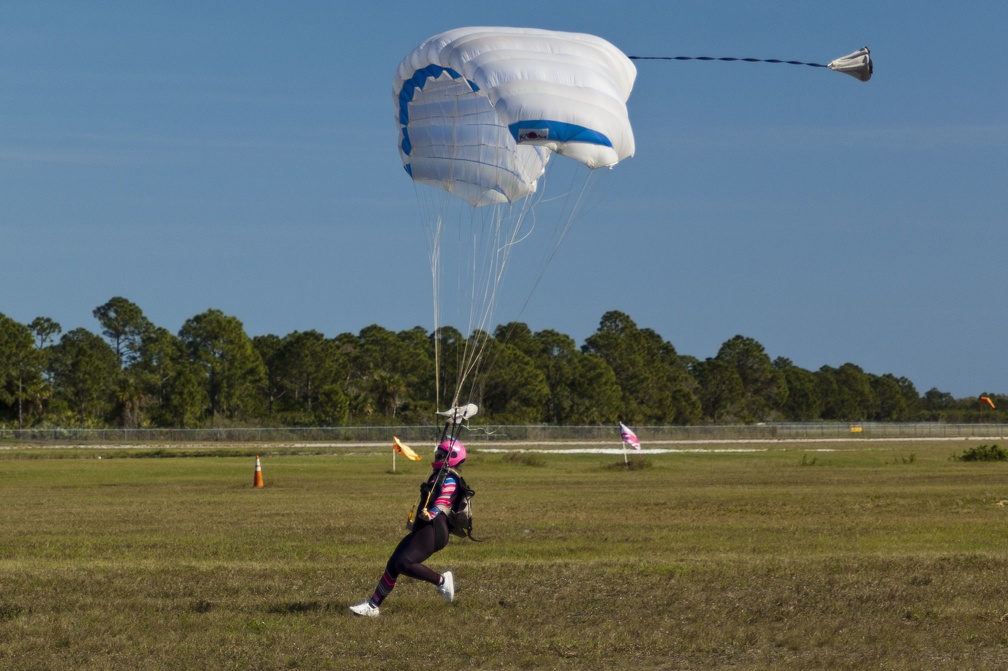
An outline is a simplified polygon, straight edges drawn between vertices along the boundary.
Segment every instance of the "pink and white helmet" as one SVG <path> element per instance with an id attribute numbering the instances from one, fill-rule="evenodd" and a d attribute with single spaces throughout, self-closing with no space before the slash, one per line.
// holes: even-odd
<path id="1" fill-rule="evenodd" d="M 436 469 L 441 469 L 444 465 L 444 460 L 447 455 L 448 458 L 448 466 L 452 468 L 456 468 L 466 460 L 467 454 L 466 449 L 462 442 L 455 440 L 444 440 L 436 449 L 432 466 Z"/>

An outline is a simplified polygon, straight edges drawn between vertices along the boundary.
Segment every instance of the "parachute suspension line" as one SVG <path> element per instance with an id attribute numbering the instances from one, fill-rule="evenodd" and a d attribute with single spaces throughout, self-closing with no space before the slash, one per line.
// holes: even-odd
<path id="1" fill-rule="evenodd" d="M 441 384 L 440 376 L 441 372 L 441 358 L 440 317 L 441 311 L 439 299 L 440 293 L 441 268 L 440 263 L 440 252 L 441 248 L 440 241 L 443 228 L 443 217 L 438 216 L 432 232 L 428 230 L 428 247 L 430 262 L 433 302 L 433 334 L 435 373 L 435 407 L 440 396 Z"/>
<path id="2" fill-rule="evenodd" d="M 434 318 L 435 404 L 446 401 L 449 408 L 460 405 L 467 386 L 471 395 L 476 391 L 483 376 L 495 367 L 494 357 L 485 356 L 489 345 L 491 323 L 495 316 L 499 295 L 513 251 L 535 231 L 541 220 L 536 208 L 545 206 L 559 212 L 546 218 L 554 223 L 551 243 L 513 322 L 524 312 L 550 264 L 583 208 L 586 197 L 597 183 L 595 174 L 608 171 L 590 169 L 582 165 L 559 167 L 559 163 L 549 162 L 536 192 L 514 202 L 473 208 L 459 207 L 452 196 L 425 185 L 414 185 L 418 201 L 427 213 L 425 231 L 430 263 Z M 441 330 L 452 322 L 444 320 L 445 281 L 457 283 L 452 289 L 460 306 L 468 305 L 468 331 L 460 334 L 461 343 L 445 342 Z M 454 367 L 444 367 L 445 345 L 455 358 Z M 546 188 L 546 182 L 569 181 L 558 189 Z M 455 380 L 447 379 L 445 373 L 454 370 Z M 457 237 L 452 241 L 449 232 L 454 229 Z"/>
<path id="3" fill-rule="evenodd" d="M 536 278 L 521 307 L 520 313 L 524 312 L 534 292 L 544 276 L 546 271 L 572 227 L 574 222 L 580 215 L 586 194 L 593 189 L 597 170 L 588 170 L 587 176 L 581 181 L 580 188 L 575 188 L 578 177 L 578 172 L 572 173 L 570 187 L 562 191 L 564 203 L 560 212 L 564 213 L 560 218 L 560 222 L 554 235 L 553 244 L 548 255 L 540 267 Z"/>
<path id="4" fill-rule="evenodd" d="M 442 239 L 447 223 L 446 219 L 447 211 L 445 204 L 447 200 L 444 196 L 428 186 L 413 181 L 414 191 L 418 208 L 421 213 L 421 220 L 425 223 L 423 227 L 429 260 L 433 315 L 433 342 L 435 365 L 435 399 L 440 398 L 441 382 L 441 336 L 440 338 L 442 308 L 440 299 L 443 274 L 442 263 Z"/>
<path id="5" fill-rule="evenodd" d="M 544 198 L 544 202 L 563 200 L 559 222 L 554 231 L 553 243 L 548 254 L 540 266 L 537 274 L 519 310 L 516 320 L 523 314 L 536 290 L 544 277 L 549 266 L 574 224 L 581 214 L 586 195 L 595 191 L 601 170 L 582 167 L 572 172 L 568 188 L 558 191 L 564 195 L 549 199 Z M 541 179 L 542 187 L 553 176 L 555 163 L 548 166 L 546 173 Z M 513 328 L 509 328 L 504 337 L 504 343 L 510 339 Z M 542 193 L 546 193 L 549 189 L 543 188 Z M 586 170 L 587 176 L 581 177 Z M 492 366 L 493 361 L 487 365 Z"/>
<path id="6" fill-rule="evenodd" d="M 452 405 L 458 405 L 459 398 L 467 382 L 471 391 L 477 389 L 479 381 L 488 368 L 485 356 L 490 340 L 489 329 L 496 310 L 499 290 L 506 272 L 511 255 L 516 245 L 531 233 L 527 223 L 530 219 L 534 228 L 534 204 L 542 195 L 533 195 L 513 203 L 490 206 L 486 218 L 476 224 L 482 226 L 482 230 L 474 233 L 473 248 L 474 268 L 483 268 L 482 273 L 472 272 L 469 332 L 465 345 Z M 481 238 L 482 248 L 477 243 L 477 238 Z"/>

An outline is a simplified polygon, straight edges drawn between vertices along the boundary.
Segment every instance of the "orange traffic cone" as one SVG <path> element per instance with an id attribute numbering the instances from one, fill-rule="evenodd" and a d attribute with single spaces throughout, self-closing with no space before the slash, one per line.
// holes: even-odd
<path id="1" fill-rule="evenodd" d="M 263 488 L 264 486 L 261 466 L 258 454 L 256 457 L 254 477 L 253 486 L 256 488 Z"/>

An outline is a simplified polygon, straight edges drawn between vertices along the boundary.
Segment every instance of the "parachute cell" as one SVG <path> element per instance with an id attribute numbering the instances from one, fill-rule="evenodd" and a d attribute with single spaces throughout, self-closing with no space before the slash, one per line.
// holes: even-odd
<path id="1" fill-rule="evenodd" d="M 415 181 L 444 189 L 474 205 L 513 202 L 535 192 L 551 153 L 563 154 L 591 168 L 611 166 L 634 154 L 634 140 L 625 105 L 636 77 L 636 68 L 623 53 L 607 41 L 591 35 L 534 29 L 477 27 L 452 30 L 426 40 L 403 59 L 396 71 L 393 93 L 400 133 L 399 150 L 406 171 Z"/>

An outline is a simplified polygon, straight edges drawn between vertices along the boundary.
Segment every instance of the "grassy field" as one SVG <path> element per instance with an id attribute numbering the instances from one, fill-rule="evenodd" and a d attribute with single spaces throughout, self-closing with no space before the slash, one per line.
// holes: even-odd
<path id="1" fill-rule="evenodd" d="M 252 489 L 253 452 L 218 450 L 11 449 L 0 451 L 0 663 L 3 669 L 848 669 L 1005 669 L 1008 657 L 1008 463 L 965 463 L 948 459 L 974 443 L 958 442 L 745 445 L 754 452 L 688 452 L 646 455 L 627 470 L 620 455 L 582 454 L 513 455 L 473 451 L 464 472 L 476 495 L 475 543 L 455 539 L 428 564 L 456 572 L 457 602 L 446 606 L 431 586 L 402 578 L 377 619 L 355 618 L 346 607 L 369 596 L 402 529 L 427 466 L 399 460 L 394 474 L 388 453 L 282 455 L 281 448 L 263 453 L 264 490 Z"/>

